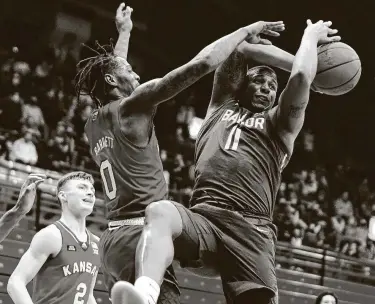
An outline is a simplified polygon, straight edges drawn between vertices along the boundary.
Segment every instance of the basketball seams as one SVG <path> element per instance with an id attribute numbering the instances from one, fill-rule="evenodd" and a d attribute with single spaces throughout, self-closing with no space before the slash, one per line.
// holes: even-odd
<path id="1" fill-rule="evenodd" d="M 355 87 L 359 81 L 362 69 L 361 65 L 361 61 L 355 50 L 350 46 L 342 42 L 334 42 L 320 46 L 318 50 L 318 69 L 314 81 L 314 85 L 323 93 L 334 96 L 342 95 L 347 93 Z"/>
<path id="2" fill-rule="evenodd" d="M 339 46 L 341 47 L 336 47 L 328 48 L 323 50 L 316 55 L 320 56 L 319 55 L 331 50 L 337 50 L 342 49 L 349 50 L 353 52 L 355 52 L 355 50 L 351 48 L 345 47 L 343 47 Z"/>
<path id="3" fill-rule="evenodd" d="M 358 57 L 357 59 L 353 59 L 349 61 L 335 65 L 320 71 L 315 74 L 318 75 L 325 72 L 335 68 L 355 61 L 359 61 L 360 60 Z"/>
<path id="4" fill-rule="evenodd" d="M 321 87 L 317 86 L 317 88 L 321 89 L 325 89 L 330 90 L 338 88 L 345 85 L 353 80 L 358 74 L 358 73 L 362 71 L 361 66 L 354 75 L 354 76 L 345 82 L 337 86 L 331 87 Z"/>

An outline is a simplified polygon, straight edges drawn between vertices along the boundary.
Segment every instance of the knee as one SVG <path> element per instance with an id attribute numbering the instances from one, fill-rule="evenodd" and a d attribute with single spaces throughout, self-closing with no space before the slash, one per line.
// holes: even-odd
<path id="1" fill-rule="evenodd" d="M 180 234 L 182 230 L 182 220 L 180 214 L 177 209 L 171 201 L 165 200 L 154 202 L 147 206 L 145 212 L 145 225 L 158 225 L 159 228 L 164 227 L 170 229 L 173 235 Z"/>

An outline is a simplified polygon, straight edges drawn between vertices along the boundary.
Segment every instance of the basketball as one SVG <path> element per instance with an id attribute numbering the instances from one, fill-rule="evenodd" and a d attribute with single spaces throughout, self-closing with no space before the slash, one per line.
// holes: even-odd
<path id="1" fill-rule="evenodd" d="M 324 94 L 336 96 L 345 94 L 352 90 L 357 84 L 361 75 L 361 62 L 358 55 L 355 50 L 345 43 L 339 42 L 332 43 L 321 45 L 318 49 L 318 62 L 317 73 L 313 83 L 318 90 Z"/>

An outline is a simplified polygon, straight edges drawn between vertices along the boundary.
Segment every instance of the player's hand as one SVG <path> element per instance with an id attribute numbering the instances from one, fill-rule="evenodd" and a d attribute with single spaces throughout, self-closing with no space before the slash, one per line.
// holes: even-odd
<path id="1" fill-rule="evenodd" d="M 131 19 L 131 15 L 133 10 L 130 6 L 126 6 L 125 3 L 121 3 L 118 8 L 116 12 L 116 17 L 115 19 L 116 25 L 118 32 L 122 32 L 126 31 L 130 32 L 131 31 L 133 27 L 133 23 Z"/>
<path id="2" fill-rule="evenodd" d="M 18 200 L 16 204 L 17 209 L 24 214 L 28 213 L 31 209 L 35 201 L 36 193 L 37 186 L 46 179 L 46 175 L 42 174 L 30 174 L 22 186 L 20 192 Z"/>
<path id="3" fill-rule="evenodd" d="M 245 40 L 248 42 L 254 44 L 264 44 L 269 45 L 273 44 L 268 39 L 264 39 L 259 35 L 262 34 L 275 37 L 281 36 L 280 35 L 279 31 L 280 32 L 285 30 L 285 26 L 283 22 L 283 21 L 272 22 L 260 21 L 255 23 L 254 23 L 244 28 L 249 32 L 249 37 Z"/>
<path id="4" fill-rule="evenodd" d="M 341 37 L 336 35 L 339 31 L 336 29 L 331 29 L 332 23 L 331 21 L 324 22 L 321 20 L 313 24 L 309 18 L 307 21 L 307 26 L 305 30 L 305 33 L 311 34 L 315 36 L 317 38 L 318 44 L 322 44 L 334 42 L 337 42 L 341 40 Z M 331 36 L 334 35 L 336 36 Z"/>

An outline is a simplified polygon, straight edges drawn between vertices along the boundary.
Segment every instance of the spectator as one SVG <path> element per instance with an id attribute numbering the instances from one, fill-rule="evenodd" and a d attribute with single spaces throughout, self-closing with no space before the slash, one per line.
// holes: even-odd
<path id="1" fill-rule="evenodd" d="M 38 104 L 38 100 L 37 96 L 35 94 L 31 95 L 29 100 L 26 101 L 23 107 L 23 111 L 22 120 L 23 122 L 28 124 L 28 128 L 34 129 L 35 131 L 40 132 L 41 129 L 46 130 L 44 132 L 45 136 L 47 133 L 46 126 L 43 114 L 41 109 Z"/>
<path id="2" fill-rule="evenodd" d="M 334 293 L 330 292 L 324 292 L 320 294 L 319 294 L 317 298 L 316 299 L 315 304 L 338 304 L 338 298 Z"/>
<path id="3" fill-rule="evenodd" d="M 351 201 L 349 199 L 349 193 L 346 191 L 342 193 L 342 195 L 334 202 L 335 210 L 336 214 L 339 215 L 343 216 L 344 218 L 348 218 L 353 216 L 353 205 Z"/>
<path id="4" fill-rule="evenodd" d="M 50 158 L 54 167 L 58 168 L 65 165 L 65 166 L 72 162 L 72 158 L 74 150 L 74 143 L 73 132 L 72 127 L 67 126 L 63 121 L 58 123 L 56 131 L 54 136 L 50 139 L 48 144 L 50 153 Z"/>
<path id="5" fill-rule="evenodd" d="M 13 143 L 9 156 L 9 159 L 13 161 L 31 165 L 35 165 L 38 159 L 38 156 L 36 148 L 32 140 L 32 132 L 28 130 L 27 130 L 22 138 L 20 138 Z"/>

